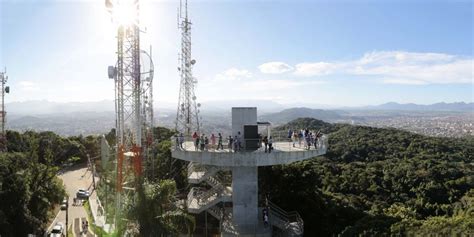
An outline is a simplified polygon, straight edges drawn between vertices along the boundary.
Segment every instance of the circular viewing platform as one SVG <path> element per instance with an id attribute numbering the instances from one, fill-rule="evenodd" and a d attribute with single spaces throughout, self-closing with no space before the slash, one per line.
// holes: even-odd
<path id="1" fill-rule="evenodd" d="M 191 139 L 187 139 L 180 144 L 175 137 L 172 141 L 172 145 L 171 149 L 173 158 L 175 158 L 187 161 L 200 163 L 205 165 L 222 166 L 226 167 L 245 166 L 253 167 L 256 166 L 270 166 L 274 165 L 287 164 L 308 159 L 326 154 L 327 148 L 327 135 L 324 135 L 320 138 L 319 138 L 315 145 L 308 147 L 303 144 L 306 142 L 280 141 L 275 141 L 273 144 L 273 150 L 265 152 L 265 149 L 263 145 L 258 149 L 249 151 L 242 149 L 239 151 L 234 151 L 233 149 L 229 149 L 227 145 L 224 145 L 224 149 L 216 149 L 216 147 L 210 147 L 202 149 L 195 147 L 194 143 Z"/>

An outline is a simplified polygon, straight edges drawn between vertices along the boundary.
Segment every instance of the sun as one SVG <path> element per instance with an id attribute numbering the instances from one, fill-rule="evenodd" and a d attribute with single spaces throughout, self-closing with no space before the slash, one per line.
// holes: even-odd
<path id="1" fill-rule="evenodd" d="M 138 0 L 106 0 L 105 3 L 107 9 L 112 17 L 113 22 L 121 26 L 129 26 L 138 24 Z"/>

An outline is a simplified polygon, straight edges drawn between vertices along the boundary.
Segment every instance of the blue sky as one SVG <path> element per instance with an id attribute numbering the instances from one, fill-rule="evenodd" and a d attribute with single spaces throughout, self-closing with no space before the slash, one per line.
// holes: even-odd
<path id="1" fill-rule="evenodd" d="M 198 81 L 196 95 L 202 101 L 250 99 L 264 99 L 286 104 L 362 105 L 383 103 L 391 101 L 427 104 L 438 102 L 473 101 L 473 1 L 231 1 L 189 1 L 190 13 L 192 22 L 193 56 L 197 61 L 193 72 Z M 0 66 L 7 66 L 12 91 L 7 100 L 12 101 L 39 100 L 62 101 L 93 101 L 113 98 L 113 82 L 107 79 L 106 67 L 115 63 L 115 30 L 102 1 L 32 0 L 0 0 Z M 156 69 L 154 94 L 157 105 L 175 105 L 178 96 L 179 82 L 177 69 L 180 40 L 176 22 L 176 11 L 179 1 L 142 1 L 142 21 L 147 33 L 141 34 L 143 47 L 153 44 L 153 57 Z"/>

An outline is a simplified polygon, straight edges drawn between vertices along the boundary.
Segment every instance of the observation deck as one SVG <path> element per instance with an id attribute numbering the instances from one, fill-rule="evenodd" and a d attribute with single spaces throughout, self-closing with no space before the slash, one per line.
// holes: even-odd
<path id="1" fill-rule="evenodd" d="M 205 165 L 221 166 L 225 167 L 244 166 L 269 166 L 287 164 L 308 159 L 326 154 L 327 148 L 327 135 L 322 135 L 316 143 L 316 146 L 306 147 L 298 141 L 295 142 L 295 146 L 293 146 L 293 141 L 289 141 L 289 139 L 276 139 L 273 144 L 273 150 L 270 152 L 266 152 L 263 146 L 253 151 L 247 151 L 245 150 L 237 151 L 227 148 L 217 150 L 215 147 L 210 147 L 202 151 L 195 148 L 194 141 L 190 138 L 186 138 L 182 145 L 176 142 L 176 138 L 172 140 L 172 157 L 186 161 L 195 162 Z M 228 147 L 227 143 L 224 147 Z"/>
<path id="2" fill-rule="evenodd" d="M 257 107 L 241 107 L 232 109 L 232 134 L 222 134 L 222 147 L 218 148 L 219 140 L 218 133 L 213 133 L 216 137 L 214 143 L 208 134 L 206 140 L 202 133 L 193 138 L 185 137 L 180 134 L 172 138 L 171 154 L 173 158 L 191 162 L 188 166 L 188 182 L 195 185 L 204 184 L 200 187 L 192 187 L 186 201 L 188 212 L 197 214 L 207 212 L 220 221 L 222 231 L 220 236 L 272 236 L 274 228 L 270 228 L 265 225 L 275 226 L 283 236 L 303 236 L 304 222 L 297 212 L 286 212 L 268 200 L 264 205 L 259 206 L 258 193 L 258 167 L 287 164 L 320 156 L 326 153 L 328 145 L 328 136 L 315 131 L 291 139 L 286 136 L 271 136 L 270 122 L 257 122 Z M 268 223 L 264 224 L 262 210 L 266 210 Z M 232 203 L 231 208 L 223 208 L 222 203 Z M 265 141 L 271 141 L 271 145 Z"/>

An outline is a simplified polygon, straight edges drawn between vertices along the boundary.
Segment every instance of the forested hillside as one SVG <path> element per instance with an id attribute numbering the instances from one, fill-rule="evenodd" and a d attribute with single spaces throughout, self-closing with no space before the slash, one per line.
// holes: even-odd
<path id="1" fill-rule="evenodd" d="M 56 176 L 61 164 L 80 162 L 87 160 L 87 154 L 93 156 L 97 155 L 98 142 L 96 136 L 63 138 L 51 132 L 43 132 L 39 133 L 30 131 L 23 133 L 7 131 L 7 142 L 8 152 L 0 153 L 0 236 L 27 236 L 27 234 L 42 234 L 52 214 L 51 212 L 54 205 L 61 202 L 65 194 L 62 182 Z"/>
<path id="2" fill-rule="evenodd" d="M 270 199 L 287 210 L 298 210 L 305 221 L 305 236 L 326 236 L 340 234 L 344 236 L 403 235 L 414 233 L 422 235 L 433 233 L 451 235 L 455 233 L 474 234 L 474 138 L 454 139 L 428 137 L 394 129 L 384 129 L 326 123 L 315 119 L 304 118 L 296 120 L 275 129 L 285 131 L 289 128 L 296 129 L 306 128 L 323 131 L 329 135 L 329 149 L 325 156 L 284 166 L 266 167 L 260 169 L 260 189 L 262 194 L 268 195 Z"/>
<path id="3" fill-rule="evenodd" d="M 474 138 L 454 139 L 428 137 L 394 129 L 383 129 L 327 123 L 316 119 L 302 118 L 275 129 L 286 133 L 288 128 L 295 129 L 307 128 L 321 131 L 329 135 L 329 150 L 325 156 L 284 166 L 264 167 L 259 170 L 260 193 L 286 210 L 297 210 L 305 220 L 305 236 L 328 236 L 340 234 L 344 236 L 385 236 L 389 235 L 402 236 L 412 233 L 424 236 L 430 233 L 437 233 L 449 236 L 457 233 L 474 234 Z M 0 154 L 0 236 L 24 236 L 28 233 L 41 233 L 48 219 L 48 212 L 53 205 L 61 201 L 64 191 L 56 175 L 59 166 L 66 163 L 86 161 L 88 153 L 93 157 L 98 155 L 98 138 L 93 136 L 64 138 L 50 132 L 29 132 L 21 133 L 8 131 L 8 153 Z M 163 128 L 156 128 L 154 132 L 159 142 L 156 148 L 157 162 L 154 167 L 155 172 L 147 172 L 158 176 L 147 177 L 151 180 L 167 178 L 169 169 L 170 145 L 168 139 L 173 132 Z M 177 177 L 177 185 L 183 194 L 187 194 L 185 168 L 182 174 Z M 114 144 L 112 131 L 106 136 L 110 143 Z"/>

